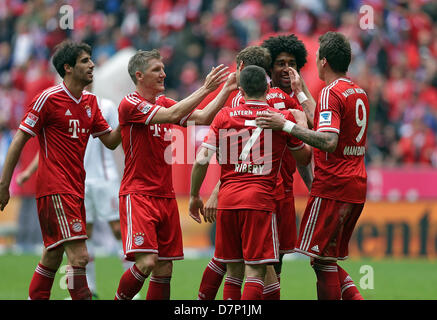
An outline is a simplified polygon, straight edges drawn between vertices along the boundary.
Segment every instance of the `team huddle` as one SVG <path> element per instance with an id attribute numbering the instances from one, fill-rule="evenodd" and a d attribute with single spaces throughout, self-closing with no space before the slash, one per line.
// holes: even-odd
<path id="1" fill-rule="evenodd" d="M 131 300 L 139 293 L 146 279 L 150 277 L 146 299 L 169 299 L 173 261 L 184 258 L 179 212 L 172 183 L 172 166 L 165 158 L 165 151 L 172 141 L 165 138 L 174 125 L 209 125 L 210 129 L 198 151 L 192 171 L 189 211 L 194 221 L 216 222 L 215 254 L 204 270 L 198 294 L 199 300 L 213 300 L 224 279 L 223 300 L 279 300 L 283 254 L 298 252 L 309 256 L 317 278 L 318 299 L 358 300 L 362 298 L 349 274 L 336 263 L 348 257 L 348 243 L 365 203 L 367 177 L 364 163 L 369 105 L 366 93 L 346 76 L 351 59 L 351 49 L 348 40 L 340 33 L 328 32 L 319 38 L 319 49 L 314 54 L 320 79 L 326 83 L 315 102 L 299 72 L 308 59 L 305 44 L 293 34 L 271 37 L 260 44 L 245 48 L 236 56 L 236 71 L 232 73 L 223 65 L 212 68 L 201 87 L 183 100 L 176 101 L 163 95 L 165 74 L 159 50 L 139 51 L 129 60 L 128 72 L 137 89 L 123 98 L 118 107 L 118 125 L 113 129 L 103 117 L 100 99 L 84 88 L 92 83 L 94 65 L 91 59 L 91 48 L 85 44 L 66 41 L 58 45 L 52 61 L 63 82 L 42 92 L 33 99 L 9 148 L 0 182 L 0 210 L 9 202 L 9 188 L 13 172 L 25 143 L 35 135 L 39 140 L 37 205 L 44 246 L 42 255 L 29 286 L 29 299 L 49 299 L 54 277 L 65 253 L 68 259 L 67 286 L 72 299 L 91 299 L 92 295 L 86 275 L 89 258 L 86 241 L 89 235 L 86 201 L 84 157 L 90 135 L 98 137 L 105 147 L 113 151 L 121 142 L 124 153 L 124 171 L 119 190 L 119 209 L 118 226 L 125 259 L 132 262 L 120 278 L 115 300 Z M 297 231 L 293 190 L 293 175 L 297 170 L 311 193 L 300 226 Z M 220 179 L 206 203 L 198 196 L 211 159 L 215 155 L 221 167 Z"/>

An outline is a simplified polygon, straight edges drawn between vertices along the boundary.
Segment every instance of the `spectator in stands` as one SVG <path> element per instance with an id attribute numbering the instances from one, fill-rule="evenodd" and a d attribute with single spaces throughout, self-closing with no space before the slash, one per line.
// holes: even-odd
<path id="1" fill-rule="evenodd" d="M 347 35 L 351 42 L 354 58 L 350 67 L 351 77 L 368 73 L 362 80 L 364 89 L 369 92 L 371 110 L 377 110 L 377 114 L 370 116 L 380 121 L 380 129 L 395 137 L 405 134 L 398 129 L 406 127 L 404 112 L 418 104 L 423 104 L 427 110 L 425 120 L 432 134 L 436 135 L 437 109 L 437 71 L 435 65 L 437 57 L 437 43 L 436 2 L 428 0 L 370 1 L 349 0 L 303 1 L 261 1 L 257 0 L 227 1 L 200 0 L 130 1 L 112 0 L 92 2 L 74 1 L 70 3 L 74 11 L 74 29 L 64 31 L 59 25 L 59 8 L 66 3 L 60 0 L 42 1 L 36 5 L 34 1 L 14 0 L 0 5 L 0 78 L 6 74 L 13 82 L 15 89 L 23 91 L 29 58 L 49 59 L 55 44 L 68 37 L 96 46 L 94 61 L 102 63 L 120 49 L 129 46 L 145 50 L 158 47 L 163 53 L 167 68 L 166 88 L 178 99 L 184 95 L 185 88 L 190 86 L 189 80 L 180 81 L 183 66 L 187 61 L 196 63 L 198 78 L 203 78 L 212 65 L 228 62 L 239 50 L 268 33 L 285 32 L 299 33 L 311 39 L 327 29 L 337 29 Z M 392 159 L 398 159 L 390 139 L 371 138 L 378 132 L 370 130 L 369 141 L 377 140 L 383 144 L 369 149 L 369 153 L 380 154 Z M 360 8 L 363 4 L 371 5 L 374 15 L 374 28 L 364 30 L 360 28 Z M 368 160 L 377 159 L 370 154 Z M 410 158 L 401 157 L 400 162 Z M 192 77 L 193 85 L 197 77 Z"/>

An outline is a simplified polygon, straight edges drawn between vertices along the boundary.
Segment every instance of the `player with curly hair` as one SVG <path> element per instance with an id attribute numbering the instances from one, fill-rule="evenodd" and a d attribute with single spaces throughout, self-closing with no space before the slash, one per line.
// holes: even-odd
<path id="1" fill-rule="evenodd" d="M 309 128 L 313 126 L 313 122 L 314 112 L 316 104 L 309 91 L 304 81 L 302 81 L 303 85 L 302 89 L 294 83 L 291 80 L 288 73 L 288 66 L 296 69 L 298 73 L 306 63 L 308 54 L 304 44 L 296 35 L 292 34 L 286 35 L 272 36 L 264 41 L 261 45 L 269 50 L 272 60 L 269 75 L 271 77 L 273 86 L 278 87 L 291 96 L 296 96 L 304 110 L 307 116 Z M 304 96 L 300 93 L 303 92 L 307 99 L 299 98 Z"/>
<path id="2" fill-rule="evenodd" d="M 307 52 L 303 43 L 293 33 L 292 35 L 271 37 L 262 43 L 261 47 L 251 46 L 241 51 L 237 57 L 237 71 L 242 71 L 244 66 L 252 65 L 253 57 L 262 53 L 261 48 L 268 52 L 270 63 L 262 65 L 271 78 L 271 87 L 266 97 L 270 106 L 277 109 L 303 109 L 294 93 L 288 72 L 288 67 L 302 68 L 306 62 Z M 294 252 L 297 236 L 293 188 L 293 175 L 296 170 L 296 163 L 290 152 L 284 152 L 281 168 L 281 178 L 276 189 L 277 213 L 279 236 L 279 243 L 280 261 L 275 264 L 275 270 L 268 268 L 265 284 L 263 299 L 269 299 L 276 300 L 280 298 L 280 286 L 279 282 L 283 255 Z M 198 299 L 214 299 L 217 291 L 226 273 L 226 264 L 212 258 L 204 272 L 200 286 Z M 205 213 L 206 221 L 213 221 L 212 217 L 216 215 L 218 202 L 217 197 L 220 185 L 220 180 L 205 205 Z M 312 179 L 312 166 L 298 166 L 301 175 L 309 189 Z M 231 108 L 245 102 L 240 91 L 232 101 Z M 309 102 L 306 109 L 308 114 L 312 114 L 315 106 Z M 225 286 L 230 281 L 226 277 Z M 308 125 L 312 125 L 312 121 L 308 121 Z M 309 97 L 311 97 L 306 88 Z"/>
<path id="3" fill-rule="evenodd" d="M 348 243 L 365 204 L 367 187 L 367 177 L 364 158 L 369 110 L 369 104 L 366 92 L 346 77 L 352 54 L 349 41 L 343 34 L 336 32 L 327 32 L 319 38 L 320 46 L 316 54 L 317 67 L 320 79 L 327 84 L 320 93 L 314 120 L 314 130 L 308 130 L 304 125 L 307 119 L 302 112 L 292 111 L 298 123 L 286 122 L 272 114 L 259 117 L 256 124 L 262 128 L 282 129 L 314 147 L 314 178 L 309 199 L 302 220 L 299 237 L 295 251 L 311 256 L 311 264 L 317 277 L 317 293 L 319 299 L 361 300 L 362 297 L 348 274 L 337 264 L 337 260 L 345 260 L 348 256 Z M 290 77 L 297 85 L 302 86 L 298 72 L 294 68 L 289 68 Z"/>

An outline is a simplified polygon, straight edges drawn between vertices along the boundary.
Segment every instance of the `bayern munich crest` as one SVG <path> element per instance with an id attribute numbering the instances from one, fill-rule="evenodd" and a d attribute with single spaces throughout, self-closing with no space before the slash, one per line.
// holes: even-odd
<path id="1" fill-rule="evenodd" d="M 86 104 L 85 109 L 88 117 L 91 118 L 92 114 L 91 112 L 91 108 L 88 104 L 87 106 Z"/>
<path id="2" fill-rule="evenodd" d="M 75 219 L 70 222 L 71 227 L 74 232 L 78 232 L 82 231 L 82 221 L 79 219 Z"/>
<path id="3" fill-rule="evenodd" d="M 134 242 L 136 246 L 141 246 L 144 242 L 144 233 L 138 232 L 140 233 L 135 233 L 134 236 Z"/>

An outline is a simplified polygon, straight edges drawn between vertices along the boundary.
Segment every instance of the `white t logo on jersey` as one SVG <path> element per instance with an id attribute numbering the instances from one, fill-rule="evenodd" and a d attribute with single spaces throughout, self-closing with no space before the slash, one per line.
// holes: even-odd
<path id="1" fill-rule="evenodd" d="M 79 127 L 79 120 L 77 119 L 70 119 L 69 122 L 69 127 L 70 125 L 69 132 L 72 132 L 72 138 L 79 138 L 78 134 L 80 130 Z"/>

